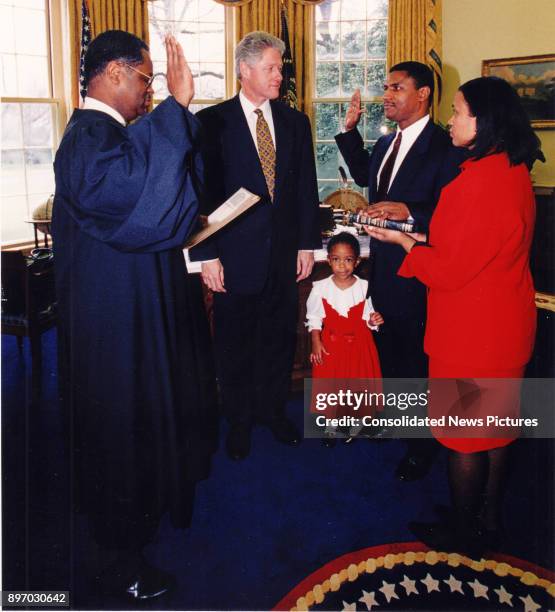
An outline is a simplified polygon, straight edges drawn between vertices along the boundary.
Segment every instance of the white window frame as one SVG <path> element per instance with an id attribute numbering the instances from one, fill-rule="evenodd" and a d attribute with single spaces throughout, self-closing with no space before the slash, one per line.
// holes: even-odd
<path id="1" fill-rule="evenodd" d="M 52 146 L 54 153 L 57 149 L 69 118 L 69 111 L 72 107 L 70 89 L 70 71 L 64 68 L 64 64 L 68 67 L 69 61 L 64 62 L 64 58 L 70 58 L 68 27 L 69 18 L 66 3 L 62 0 L 45 0 L 45 10 L 47 34 L 47 44 L 50 97 L 2 96 L 2 103 L 31 104 L 50 104 L 52 108 L 53 141 Z M 34 241 L 25 238 L 20 240 L 2 242 L 2 249 L 19 249 L 34 245 Z M 27 175 L 25 181 L 27 186 Z"/>

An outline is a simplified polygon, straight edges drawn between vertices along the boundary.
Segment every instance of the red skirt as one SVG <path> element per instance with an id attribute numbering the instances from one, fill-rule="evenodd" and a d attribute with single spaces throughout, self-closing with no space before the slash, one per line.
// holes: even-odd
<path id="1" fill-rule="evenodd" d="M 430 392 L 429 417 L 434 418 L 446 416 L 451 407 L 456 407 L 450 413 L 466 418 L 508 417 L 518 418 L 520 411 L 520 380 L 524 373 L 524 367 L 502 369 L 490 368 L 478 368 L 467 364 L 463 365 L 449 364 L 431 357 L 429 361 Z M 474 437 L 449 437 L 443 428 L 432 428 L 432 432 L 438 441 L 448 448 L 463 453 L 478 452 L 506 446 L 518 437 L 518 430 L 498 437 L 488 437 L 488 428 L 478 426 L 472 429 Z M 471 379 L 468 383 L 454 379 Z M 434 387 L 441 390 L 434 394 Z M 446 381 L 433 379 L 453 379 Z M 489 431 L 495 431 L 493 426 Z"/>

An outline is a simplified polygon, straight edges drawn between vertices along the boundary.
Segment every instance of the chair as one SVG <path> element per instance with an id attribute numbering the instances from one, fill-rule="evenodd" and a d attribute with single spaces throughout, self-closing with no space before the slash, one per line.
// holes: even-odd
<path id="1" fill-rule="evenodd" d="M 20 251 L 2 251 L 1 256 L 1 289 L 2 293 L 1 310 L 1 334 L 16 335 L 20 352 L 23 348 L 23 338 L 28 337 L 31 345 L 33 398 L 37 398 L 41 385 L 42 346 L 41 334 L 56 325 L 56 303 L 54 279 L 53 256 L 43 248 L 42 259 L 33 259 L 26 256 Z"/>

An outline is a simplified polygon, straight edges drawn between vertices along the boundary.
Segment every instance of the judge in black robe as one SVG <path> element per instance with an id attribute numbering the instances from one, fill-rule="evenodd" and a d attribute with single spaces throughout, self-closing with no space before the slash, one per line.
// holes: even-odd
<path id="1" fill-rule="evenodd" d="M 78 505 L 90 515 L 95 540 L 106 549 L 140 551 L 152 538 L 163 513 L 169 510 L 174 526 L 186 527 L 190 520 L 194 483 L 207 476 L 213 445 L 211 419 L 214 413 L 214 389 L 208 345 L 208 328 L 198 288 L 187 275 L 182 248 L 197 219 L 198 204 L 194 180 L 200 169 L 196 149 L 197 119 L 173 97 L 169 97 L 148 115 L 126 127 L 118 118 L 132 119 L 135 111 L 123 102 L 117 110 L 87 97 L 84 105 L 102 110 L 76 110 L 67 127 L 55 159 L 56 189 L 53 218 L 56 279 L 59 307 L 60 372 L 63 379 L 62 396 L 70 417 Z M 137 78 L 142 85 L 143 106 L 152 86 L 139 76 L 153 67 L 143 46 L 144 63 L 128 70 L 113 60 L 119 80 Z"/>

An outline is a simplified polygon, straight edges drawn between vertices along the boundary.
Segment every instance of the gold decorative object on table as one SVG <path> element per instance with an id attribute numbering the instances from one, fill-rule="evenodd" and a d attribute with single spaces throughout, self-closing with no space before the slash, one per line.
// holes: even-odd
<path id="1" fill-rule="evenodd" d="M 366 208 L 369 204 L 368 200 L 359 192 L 349 187 L 347 176 L 343 167 L 339 166 L 338 170 L 340 175 L 340 179 L 341 187 L 327 196 L 322 204 L 333 206 L 331 208 L 354 212 L 361 209 Z"/>
<path id="2" fill-rule="evenodd" d="M 357 209 L 365 208 L 369 205 L 368 200 L 359 192 L 353 189 L 342 187 L 328 195 L 323 202 L 323 204 L 332 206 L 332 208 L 355 212 Z"/>

